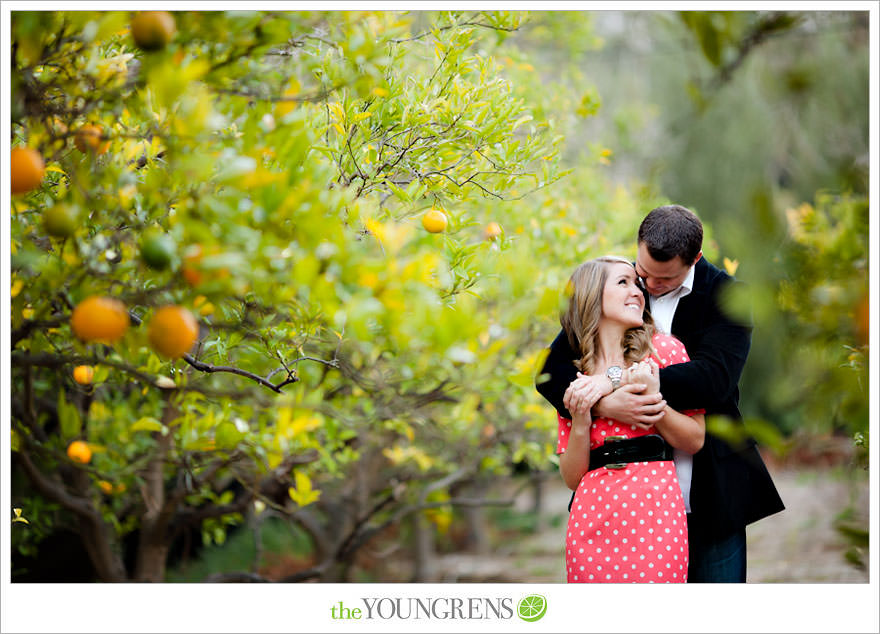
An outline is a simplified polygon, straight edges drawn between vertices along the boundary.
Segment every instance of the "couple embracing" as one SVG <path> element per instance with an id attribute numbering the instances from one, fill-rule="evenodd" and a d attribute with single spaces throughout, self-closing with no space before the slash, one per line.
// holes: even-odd
<path id="1" fill-rule="evenodd" d="M 752 439 L 726 441 L 706 431 L 705 417 L 717 415 L 740 421 L 738 383 L 749 351 L 751 328 L 724 313 L 721 294 L 734 279 L 702 258 L 703 225 L 693 212 L 675 204 L 652 209 L 639 228 L 636 262 L 608 255 L 582 264 L 571 277 L 569 303 L 561 318 L 562 330 L 552 344 L 536 388 L 557 410 L 559 467 L 564 481 L 573 491 L 565 543 L 566 566 L 568 582 L 746 582 L 746 525 L 785 508 Z"/>

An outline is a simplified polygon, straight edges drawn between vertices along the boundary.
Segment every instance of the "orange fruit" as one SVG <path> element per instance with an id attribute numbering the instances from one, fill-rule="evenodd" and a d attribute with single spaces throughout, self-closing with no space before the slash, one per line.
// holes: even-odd
<path id="1" fill-rule="evenodd" d="M 198 265 L 202 258 L 203 250 L 200 244 L 193 244 L 188 247 L 183 257 L 183 265 L 181 269 L 181 273 L 186 281 L 192 286 L 198 286 L 202 280 L 202 274 L 198 269 Z"/>
<path id="2" fill-rule="evenodd" d="M 226 268 L 212 269 L 210 266 L 206 267 L 202 265 L 202 259 L 205 252 L 200 244 L 196 243 L 187 247 L 182 258 L 181 274 L 187 282 L 193 287 L 199 286 L 204 280 L 204 275 L 206 271 L 215 273 L 217 279 L 225 279 L 229 277 L 229 270 Z M 208 252 L 211 256 L 217 256 L 220 252 L 220 247 L 216 246 L 209 247 Z"/>
<path id="3" fill-rule="evenodd" d="M 104 494 L 109 495 L 113 493 L 114 489 L 113 485 L 109 482 L 105 480 L 98 481 L 98 485 L 101 490 Z"/>
<path id="4" fill-rule="evenodd" d="M 169 305 L 159 308 L 152 318 L 148 330 L 148 337 L 153 349 L 166 358 L 177 359 L 190 351 L 198 337 L 199 329 L 197 321 L 190 311 L 180 306 Z"/>
<path id="5" fill-rule="evenodd" d="M 40 153 L 29 147 L 17 147 L 12 149 L 10 155 L 11 177 L 11 193 L 18 194 L 28 192 L 40 186 L 45 173 L 45 164 Z"/>
<path id="6" fill-rule="evenodd" d="M 73 378 L 78 384 L 85 385 L 91 384 L 94 376 L 94 370 L 92 366 L 84 365 L 79 365 L 74 368 L 73 373 Z"/>
<path id="7" fill-rule="evenodd" d="M 76 208 L 68 204 L 60 203 L 48 208 L 43 212 L 43 226 L 47 233 L 53 236 L 62 238 L 72 236 L 78 226 L 78 212 Z"/>
<path id="8" fill-rule="evenodd" d="M 78 463 L 86 464 L 90 462 L 92 454 L 92 452 L 87 443 L 78 440 L 70 443 L 67 449 L 67 454 L 70 459 Z"/>
<path id="9" fill-rule="evenodd" d="M 110 141 L 102 139 L 103 129 L 101 126 L 94 124 L 86 124 L 78 129 L 74 138 L 74 144 L 79 151 L 86 154 L 90 153 L 101 154 L 105 153 L 109 149 Z"/>
<path id="10" fill-rule="evenodd" d="M 176 29 L 174 17 L 169 12 L 163 11 L 146 11 L 136 14 L 131 20 L 131 34 L 137 46 L 146 51 L 156 51 L 164 48 L 174 35 Z"/>
<path id="11" fill-rule="evenodd" d="M 71 317 L 71 327 L 75 335 L 84 342 L 97 341 L 108 343 L 114 343 L 122 337 L 129 324 L 129 317 L 126 307 L 121 301 L 108 297 L 90 296 L 75 307 Z"/>
<path id="12" fill-rule="evenodd" d="M 502 229 L 500 225 L 496 222 L 491 222 L 485 227 L 485 232 L 486 238 L 493 241 L 500 237 L 502 233 Z"/>
<path id="13" fill-rule="evenodd" d="M 445 213 L 437 209 L 431 209 L 422 216 L 422 226 L 430 233 L 438 233 L 442 232 L 446 229 L 448 222 Z"/>

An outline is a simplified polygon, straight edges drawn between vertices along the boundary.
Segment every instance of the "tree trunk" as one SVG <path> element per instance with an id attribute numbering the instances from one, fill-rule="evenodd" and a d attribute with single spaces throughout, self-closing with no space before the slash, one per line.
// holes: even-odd
<path id="1" fill-rule="evenodd" d="M 119 550 L 116 546 L 115 539 L 105 522 L 79 516 L 79 531 L 80 537 L 98 576 L 101 582 L 123 582 L 128 581 L 127 572 Z"/>
<path id="2" fill-rule="evenodd" d="M 544 530 L 546 522 L 546 518 L 543 512 L 544 502 L 545 476 L 542 473 L 538 472 L 531 475 L 533 496 L 532 513 L 535 520 L 535 532 L 537 533 Z"/>
<path id="3" fill-rule="evenodd" d="M 134 577 L 136 581 L 155 582 L 164 582 L 167 559 L 171 538 L 169 524 L 177 505 L 172 500 L 167 505 L 164 478 L 164 462 L 170 451 L 173 435 L 154 432 L 153 436 L 157 443 L 156 450 L 146 468 L 141 489 L 145 510 L 141 518 L 140 536 Z M 177 412 L 170 395 L 166 393 L 162 421 L 166 425 L 170 425 Z"/>
<path id="4" fill-rule="evenodd" d="M 470 552 L 482 555 L 486 554 L 490 551 L 489 540 L 489 529 L 486 508 L 482 506 L 467 506 L 462 509 L 467 528 L 465 548 Z M 474 499 L 485 499 L 488 489 L 487 482 L 483 479 L 475 479 L 466 488 Z"/>
<path id="5" fill-rule="evenodd" d="M 434 532 L 434 527 L 420 512 L 413 515 L 412 522 L 414 537 L 413 552 L 414 566 L 411 583 L 435 582 L 437 577 Z"/>
<path id="6" fill-rule="evenodd" d="M 143 521 L 141 529 L 134 577 L 134 581 L 159 583 L 164 582 L 169 548 L 168 540 L 164 534 L 164 530 L 158 529 L 153 521 Z"/>

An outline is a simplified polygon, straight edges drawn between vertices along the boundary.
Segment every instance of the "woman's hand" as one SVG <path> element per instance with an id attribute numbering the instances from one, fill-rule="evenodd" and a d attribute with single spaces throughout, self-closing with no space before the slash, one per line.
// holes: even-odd
<path id="1" fill-rule="evenodd" d="M 588 416 L 593 406 L 606 394 L 606 389 L 601 380 L 597 380 L 593 377 L 581 374 L 579 371 L 577 377 L 568 387 L 565 393 L 563 401 L 569 411 L 573 417 Z"/>
<path id="2" fill-rule="evenodd" d="M 624 375 L 625 383 L 629 384 L 634 383 L 644 384 L 646 386 L 644 392 L 646 394 L 658 393 L 660 385 L 659 374 L 659 368 L 654 360 L 649 358 L 645 361 L 634 364 L 625 370 Z"/>

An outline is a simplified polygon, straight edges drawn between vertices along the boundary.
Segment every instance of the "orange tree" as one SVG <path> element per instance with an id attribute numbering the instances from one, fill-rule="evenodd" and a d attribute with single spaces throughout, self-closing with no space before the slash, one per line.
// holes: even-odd
<path id="1" fill-rule="evenodd" d="M 550 115 L 556 96 L 542 91 L 541 80 L 505 39 L 528 21 L 526 15 L 505 13 L 189 12 L 145 16 L 119 12 L 15 12 L 12 16 L 13 148 L 29 148 L 25 182 L 13 186 L 11 226 L 13 503 L 30 522 L 15 526 L 14 546 L 35 553 L 40 538 L 60 525 L 74 529 L 102 581 L 163 580 L 170 546 L 183 530 L 199 530 L 206 542 L 223 542 L 227 527 L 266 507 L 296 522 L 312 536 L 317 564 L 298 578 L 345 579 L 361 546 L 409 516 L 445 523 L 456 504 L 488 502 L 457 499 L 457 487 L 520 462 L 544 466 L 552 454 L 553 418 L 534 392 L 533 377 L 541 348 L 553 336 L 559 290 L 579 257 L 597 252 L 629 250 L 641 203 L 598 185 L 596 156 L 582 156 L 577 179 L 563 181 L 558 152 L 565 135 Z M 422 223 L 428 210 L 443 212 L 445 223 Z M 94 368 L 86 383 L 73 374 L 79 365 Z M 122 546 L 133 541 L 135 555 L 127 566 Z M 615 206 L 614 221 L 602 220 L 605 206 Z"/>

